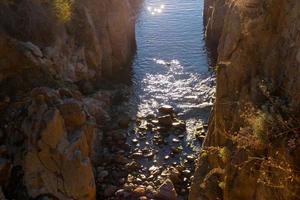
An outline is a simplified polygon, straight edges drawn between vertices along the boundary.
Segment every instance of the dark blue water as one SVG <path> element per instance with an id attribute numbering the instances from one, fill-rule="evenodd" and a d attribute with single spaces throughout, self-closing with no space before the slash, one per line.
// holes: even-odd
<path id="1" fill-rule="evenodd" d="M 208 65 L 209 62 L 204 40 L 204 30 L 202 17 L 203 9 L 203 0 L 145 0 L 139 13 L 136 27 L 137 53 L 133 66 L 133 81 L 134 83 L 133 100 L 136 110 L 137 116 L 141 117 L 151 113 L 155 113 L 158 107 L 165 103 L 174 106 L 191 127 L 196 123 L 201 123 L 207 119 L 212 102 L 214 90 L 213 84 L 214 80 L 211 76 Z"/>

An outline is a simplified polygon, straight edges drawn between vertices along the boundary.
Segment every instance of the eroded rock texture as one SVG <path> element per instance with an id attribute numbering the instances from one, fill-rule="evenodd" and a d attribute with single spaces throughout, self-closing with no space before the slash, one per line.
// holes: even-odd
<path id="1" fill-rule="evenodd" d="M 228 200 L 249 199 L 284 199 L 288 200 L 299 198 L 299 164 L 300 159 L 296 152 L 300 150 L 299 128 L 300 74 L 299 52 L 300 46 L 300 2 L 296 0 L 283 1 L 279 0 L 236 0 L 222 1 L 226 4 L 220 5 L 221 0 L 210 1 L 213 11 L 207 11 L 209 17 L 207 31 L 209 41 L 212 37 L 212 43 L 220 35 L 218 42 L 217 87 L 215 106 L 210 121 L 209 131 L 204 145 L 204 149 L 199 158 L 195 177 L 190 195 L 191 200 L 223 199 Z M 219 29 L 220 23 L 210 24 L 211 20 L 220 22 L 224 20 L 223 28 Z M 227 7 L 227 12 L 218 11 L 220 7 Z"/>
<path id="2" fill-rule="evenodd" d="M 59 94 L 55 91 L 44 88 L 40 88 L 32 91 L 32 100 L 28 109 L 28 113 L 22 123 L 22 130 L 27 138 L 26 147 L 27 151 L 24 158 L 24 181 L 29 193 L 30 197 L 36 197 L 43 194 L 51 194 L 60 199 L 95 199 L 95 185 L 91 162 L 90 158 L 92 153 L 92 144 L 96 130 L 95 125 L 88 121 L 86 114 L 84 112 L 81 102 L 72 98 L 63 100 L 59 99 Z"/>
<path id="3" fill-rule="evenodd" d="M 70 1 L 66 0 L 44 1 L 39 1 L 26 0 L 22 1 L 5 1 L 1 3 L 0 8 L 1 52 L 1 61 L 11 73 L 24 70 L 24 68 L 31 68 L 35 65 L 46 68 L 54 75 L 63 79 L 73 82 L 89 79 L 90 80 L 103 76 L 109 76 L 119 71 L 127 65 L 135 50 L 134 16 L 131 4 L 127 1 L 98 1 L 94 0 L 84 1 Z M 18 61 L 24 57 L 28 58 L 26 63 Z M 6 74 L 1 74 L 3 80 Z M 10 53 L 6 52 L 10 49 Z"/>
<path id="4" fill-rule="evenodd" d="M 86 98 L 81 93 L 91 93 L 95 84 L 101 84 L 98 80 L 111 77 L 127 68 L 135 49 L 134 9 L 136 1 L 100 0 L 79 0 L 75 1 L 61 0 L 42 1 L 38 0 L 22 0 L 20 1 L 0 1 L 0 8 L 0 145 L 0 185 L 6 198 L 11 199 L 79 199 L 92 200 L 96 198 L 96 190 L 93 166 L 99 157 L 98 153 L 102 151 L 102 133 L 101 129 L 109 119 L 107 112 L 110 106 L 110 96 L 104 92 L 99 92 Z"/>
<path id="5" fill-rule="evenodd" d="M 224 2 L 226 2 L 226 0 L 205 0 L 204 7 L 205 5 L 204 12 L 204 17 L 205 33 L 206 43 L 209 50 L 214 64 L 216 63 L 217 55 L 218 55 L 217 50 L 220 38 L 222 33 L 224 22 L 224 17 L 226 13 L 228 8 L 228 4 Z"/>

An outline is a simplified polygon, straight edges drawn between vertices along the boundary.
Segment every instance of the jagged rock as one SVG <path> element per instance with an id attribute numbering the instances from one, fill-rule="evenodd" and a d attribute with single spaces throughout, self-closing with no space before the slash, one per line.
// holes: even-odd
<path id="1" fill-rule="evenodd" d="M 86 121 L 86 116 L 80 103 L 74 100 L 66 100 L 64 103 L 59 106 L 59 109 L 62 116 L 67 127 L 73 128 L 77 128 L 82 126 Z"/>
<path id="2" fill-rule="evenodd" d="M 249 118 L 260 119 L 258 113 L 262 112 L 272 118 L 280 117 L 279 121 L 286 120 L 288 125 L 296 127 L 299 125 L 292 125 L 294 120 L 290 119 L 291 113 L 295 114 L 299 120 L 300 87 L 298 54 L 300 45 L 299 18 L 300 3 L 296 0 L 287 1 L 275 0 L 205 0 L 205 12 L 209 18 L 206 33 L 207 40 L 215 43 L 214 50 L 218 49 L 218 54 L 216 100 L 210 119 L 207 135 L 203 146 L 207 148 L 207 152 L 201 154 L 196 165 L 197 166 L 190 192 L 189 200 L 204 199 L 212 200 L 219 199 L 251 199 L 255 200 L 262 199 L 294 199 L 293 194 L 299 193 L 299 188 L 295 187 L 294 183 L 287 184 L 279 189 L 261 182 L 263 174 L 273 174 L 267 176 L 267 182 L 272 184 L 281 182 L 280 179 L 286 176 L 269 165 L 264 169 L 264 161 L 254 161 L 253 157 L 273 159 L 287 164 L 293 170 L 299 169 L 299 154 L 290 154 L 290 147 L 295 148 L 293 144 L 289 145 L 282 140 L 294 140 L 294 134 L 273 141 L 269 140 L 264 148 L 256 144 L 254 139 L 251 135 L 256 135 L 257 131 L 250 130 L 254 126 L 248 124 Z M 280 122 L 272 122 L 272 127 L 261 132 L 269 132 L 271 139 L 276 133 L 273 127 L 282 126 Z M 213 148 L 218 146 L 230 149 L 230 159 L 226 157 L 227 152 Z M 235 138 L 243 138 L 239 140 L 228 137 L 228 132 L 233 133 Z M 288 111 L 278 112 L 274 111 L 275 107 L 280 110 L 285 110 L 288 106 Z M 276 32 L 270 27 L 276 26 Z M 296 181 L 299 185 L 299 175 Z M 207 10 L 211 5 L 211 11 Z M 281 91 L 279 94 L 273 91 Z M 293 151 L 299 151 L 299 147 Z M 218 158 L 221 153 L 222 159 Z M 224 174 L 220 173 L 224 169 Z"/>
<path id="3" fill-rule="evenodd" d="M 66 199 L 73 198 L 91 200 L 95 199 L 95 185 L 93 172 L 90 157 L 92 153 L 92 139 L 95 128 L 87 124 L 85 116 L 79 103 L 73 100 L 61 103 L 56 107 L 52 107 L 45 103 L 37 104 L 33 102 L 29 109 L 28 116 L 24 119 L 22 127 L 28 138 L 28 149 L 25 155 L 24 162 L 24 182 L 31 197 L 36 197 L 42 194 L 50 194 L 60 199 Z M 65 127 L 72 127 L 72 132 L 69 132 Z"/>
<path id="4" fill-rule="evenodd" d="M 99 101 L 97 97 L 93 98 L 85 98 L 84 100 L 84 104 L 87 109 L 88 112 L 95 118 L 98 125 L 102 125 L 103 126 L 107 124 L 110 120 L 110 116 L 108 114 L 104 109 L 103 106 L 104 108 L 103 102 Z"/>
<path id="5" fill-rule="evenodd" d="M 171 180 L 167 179 L 159 188 L 156 195 L 156 198 L 160 200 L 176 200 L 177 198 L 177 194 L 173 184 Z"/>

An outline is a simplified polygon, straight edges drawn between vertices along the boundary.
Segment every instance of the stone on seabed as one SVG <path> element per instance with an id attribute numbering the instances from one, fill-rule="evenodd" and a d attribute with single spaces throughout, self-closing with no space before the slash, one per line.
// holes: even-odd
<path id="1" fill-rule="evenodd" d="M 160 200 L 176 200 L 177 198 L 177 194 L 173 184 L 171 180 L 168 179 L 160 186 L 156 195 L 156 198 Z"/>

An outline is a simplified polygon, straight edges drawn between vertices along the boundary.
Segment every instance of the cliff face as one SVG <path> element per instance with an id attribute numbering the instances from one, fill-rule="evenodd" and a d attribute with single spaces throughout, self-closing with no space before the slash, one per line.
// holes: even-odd
<path id="1" fill-rule="evenodd" d="M 217 88 L 215 105 L 210 121 L 209 132 L 205 141 L 204 148 L 200 155 L 190 196 L 190 200 L 203 199 L 297 199 L 299 192 L 299 156 L 296 152 L 300 150 L 299 128 L 300 76 L 300 2 L 296 0 L 283 1 L 279 0 L 231 0 L 225 1 L 221 7 L 227 8 L 224 15 L 224 9 L 219 10 L 221 1 L 216 0 L 211 3 L 213 12 L 207 11 L 209 17 L 207 29 L 208 41 L 212 37 L 213 42 L 218 41 Z M 220 22 L 224 22 L 223 28 L 219 29 Z M 209 21 L 220 21 L 215 24 Z"/>
<path id="2" fill-rule="evenodd" d="M 96 189 L 92 163 L 97 162 L 97 152 L 101 151 L 102 132 L 101 128 L 109 118 L 107 114 L 110 104 L 110 94 L 103 92 L 99 92 L 89 97 L 84 97 L 76 86 L 86 82 L 94 82 L 99 79 L 111 77 L 128 66 L 135 49 L 134 11 L 131 6 L 136 7 L 135 1 L 101 0 L 80 0 L 76 1 L 62 0 L 45 1 L 35 0 L 23 0 L 21 1 L 0 1 L 0 150 L 0 185 L 6 198 L 11 199 L 82 199 L 91 200 L 96 198 Z"/>
<path id="3" fill-rule="evenodd" d="M 204 11 L 203 15 L 204 19 L 204 24 L 206 28 L 205 30 L 205 34 L 206 44 L 211 54 L 211 57 L 214 65 L 216 63 L 217 55 L 218 55 L 217 51 L 218 43 L 219 45 L 219 40 L 221 36 L 224 23 L 224 17 L 227 11 L 228 7 L 228 6 L 225 2 L 225 0 L 205 0 L 204 3 Z"/>
<path id="4" fill-rule="evenodd" d="M 54 76 L 73 82 L 84 80 L 92 80 L 99 77 L 108 76 L 119 71 L 127 65 L 135 50 L 134 20 L 133 11 L 131 5 L 128 1 L 97 1 L 93 0 L 85 1 L 70 1 L 66 0 L 42 1 L 24 0 L 26 1 L 8 1 L 0 4 L 1 56 L 2 65 L 1 74 L 1 80 L 5 79 L 11 74 L 16 72 L 21 73 L 24 68 L 31 68 L 36 66 L 46 68 Z"/>

